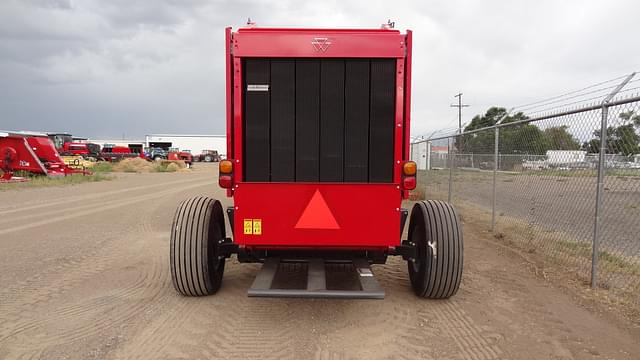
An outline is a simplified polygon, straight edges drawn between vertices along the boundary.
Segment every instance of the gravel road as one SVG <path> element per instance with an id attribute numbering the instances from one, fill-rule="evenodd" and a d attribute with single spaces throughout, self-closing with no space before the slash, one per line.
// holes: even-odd
<path id="1" fill-rule="evenodd" d="M 227 200 L 218 187 L 214 167 L 198 163 L 190 173 L 122 174 L 112 181 L 63 187 L 0 191 L 0 359 L 309 359 L 636 359 L 640 351 L 640 330 L 578 305 L 573 295 L 532 274 L 525 261 L 489 241 L 482 225 L 465 220 L 465 272 L 459 294 L 447 301 L 432 301 L 416 298 L 410 290 L 405 264 L 396 258 L 372 269 L 386 291 L 386 300 L 259 299 L 246 297 L 246 292 L 260 266 L 229 262 L 219 294 L 203 298 L 184 298 L 172 289 L 169 268 L 169 227 L 177 203 L 188 197 L 203 194 Z"/>

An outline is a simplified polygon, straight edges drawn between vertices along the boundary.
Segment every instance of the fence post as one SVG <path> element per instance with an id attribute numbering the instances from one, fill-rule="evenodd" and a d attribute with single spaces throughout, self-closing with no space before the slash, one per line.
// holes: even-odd
<path id="1" fill-rule="evenodd" d="M 432 145 L 431 141 L 428 141 L 426 144 L 426 170 L 431 170 L 431 153 Z"/>
<path id="2" fill-rule="evenodd" d="M 453 176 L 453 172 L 454 160 L 452 152 L 453 147 L 451 145 L 451 137 L 449 137 L 448 140 L 448 157 L 449 173 L 448 194 L 448 203 L 452 203 L 452 190 Z"/>
<path id="3" fill-rule="evenodd" d="M 495 232 L 495 227 L 496 220 L 495 212 L 496 214 L 497 192 L 497 172 L 499 168 L 499 126 L 512 112 L 515 108 L 511 108 L 495 123 L 494 144 L 494 160 L 493 183 L 492 208 L 492 220 L 491 229 L 494 234 Z"/>
<path id="4" fill-rule="evenodd" d="M 602 208 L 605 171 L 606 173 L 605 165 L 607 138 L 608 114 L 609 103 L 614 96 L 635 76 L 635 72 L 626 77 L 603 101 L 601 112 L 600 144 L 598 164 L 595 212 L 594 227 L 592 243 L 591 285 L 592 290 L 597 288 L 597 275 L 599 255 L 600 227 Z"/>
<path id="5" fill-rule="evenodd" d="M 491 229 L 492 233 L 495 233 L 496 215 L 496 206 L 497 188 L 496 190 L 497 182 L 497 175 L 499 155 L 499 128 L 495 126 L 494 141 L 494 160 L 493 179 L 493 183 L 492 206 L 492 216 Z"/>

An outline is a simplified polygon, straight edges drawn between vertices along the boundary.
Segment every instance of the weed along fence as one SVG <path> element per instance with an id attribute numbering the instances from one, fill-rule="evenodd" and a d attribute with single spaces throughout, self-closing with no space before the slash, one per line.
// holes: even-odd
<path id="1" fill-rule="evenodd" d="M 424 189 L 426 197 L 451 201 L 460 211 L 462 216 L 486 223 L 497 237 L 504 237 L 515 246 L 526 251 L 543 254 L 546 260 L 557 262 L 569 268 L 594 287 L 606 288 L 637 305 L 640 281 L 640 98 L 637 94 L 640 82 L 636 73 L 547 100 L 512 109 L 491 108 L 482 116 L 476 116 L 462 132 L 422 140 L 412 144 L 412 156 L 419 166 L 419 189 Z M 585 100 L 596 101 L 585 104 Z"/>

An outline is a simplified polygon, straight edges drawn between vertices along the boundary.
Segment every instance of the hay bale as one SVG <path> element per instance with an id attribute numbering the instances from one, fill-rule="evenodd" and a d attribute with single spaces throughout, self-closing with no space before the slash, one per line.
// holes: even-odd
<path id="1" fill-rule="evenodd" d="M 145 173 L 153 171 L 153 164 L 144 159 L 136 157 L 137 158 L 130 158 L 124 159 L 113 166 L 113 171 L 120 172 Z"/>
<path id="2" fill-rule="evenodd" d="M 181 169 L 180 165 L 176 162 L 171 162 L 173 163 L 168 164 L 166 168 L 166 171 L 169 172 L 175 172 Z"/>

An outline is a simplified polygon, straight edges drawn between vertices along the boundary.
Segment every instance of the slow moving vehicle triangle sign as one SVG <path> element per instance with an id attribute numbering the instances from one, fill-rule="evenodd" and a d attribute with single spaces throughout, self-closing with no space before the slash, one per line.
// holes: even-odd
<path id="1" fill-rule="evenodd" d="M 316 190 L 313 196 L 307 205 L 301 216 L 299 218 L 295 227 L 297 229 L 341 229 L 337 222 L 320 191 Z"/>

